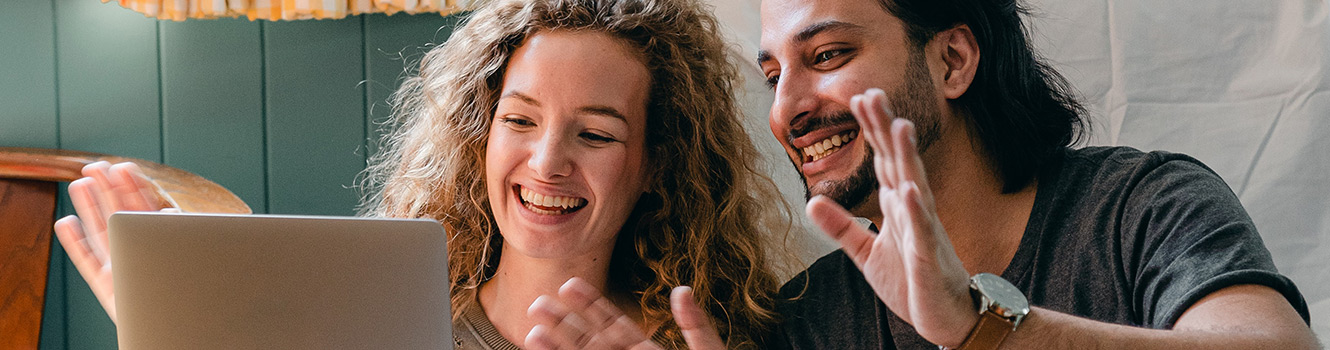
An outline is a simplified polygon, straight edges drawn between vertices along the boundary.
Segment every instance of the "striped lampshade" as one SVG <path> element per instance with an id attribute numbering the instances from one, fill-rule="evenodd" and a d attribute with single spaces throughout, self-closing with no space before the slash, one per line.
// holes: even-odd
<path id="1" fill-rule="evenodd" d="M 445 14 L 472 9 L 474 5 L 485 0 L 115 0 L 123 7 L 139 12 L 148 17 L 173 20 L 230 18 L 244 16 L 252 20 L 292 20 L 315 19 L 337 19 L 352 15 L 375 13 L 395 14 L 402 11 L 410 14 L 423 13 L 436 13 Z M 102 0 L 103 4 L 113 0 Z"/>

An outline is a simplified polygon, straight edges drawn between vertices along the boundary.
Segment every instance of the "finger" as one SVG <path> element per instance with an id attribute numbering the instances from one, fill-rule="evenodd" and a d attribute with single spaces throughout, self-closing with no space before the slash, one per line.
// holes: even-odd
<path id="1" fill-rule="evenodd" d="M 630 318 L 626 316 L 620 316 L 606 328 L 591 338 L 584 348 L 591 349 L 615 349 L 648 350 L 661 349 L 661 346 L 653 342 L 646 336 L 638 325 Z"/>
<path id="2" fill-rule="evenodd" d="M 89 284 L 98 300 L 112 321 L 116 321 L 116 311 L 113 298 L 113 286 L 108 277 L 100 277 L 110 273 L 111 266 L 110 261 L 98 257 L 90 248 L 78 217 L 70 215 L 57 221 L 54 226 L 58 240 L 78 272 Z M 106 281 L 106 284 L 100 284 L 96 281 Z"/>
<path id="3" fill-rule="evenodd" d="M 120 197 L 115 194 L 114 187 L 115 187 L 110 178 L 109 171 L 111 164 L 105 161 L 99 161 L 87 165 L 82 168 L 82 174 L 87 178 L 91 178 L 94 182 L 96 186 L 90 187 L 101 205 L 97 206 L 102 210 L 104 217 L 108 217 L 115 212 L 122 211 L 125 206 Z"/>
<path id="4" fill-rule="evenodd" d="M 902 183 L 902 188 L 888 189 L 880 189 L 878 196 L 883 222 L 878 231 L 880 239 L 885 235 L 884 243 L 892 247 L 889 251 L 899 254 L 899 247 L 909 247 L 907 235 L 914 228 L 913 223 L 908 217 L 908 213 L 902 207 L 902 189 L 910 183 Z"/>
<path id="5" fill-rule="evenodd" d="M 871 132 L 872 126 L 869 120 L 865 119 L 866 115 L 862 107 L 862 101 L 865 97 L 862 93 L 851 97 L 849 104 L 851 114 L 860 128 L 859 134 L 861 139 L 868 143 L 871 148 L 875 149 L 880 146 L 875 144 L 876 140 L 865 137 L 867 133 Z"/>
<path id="6" fill-rule="evenodd" d="M 866 106 L 866 101 L 869 97 L 865 94 L 860 94 L 853 97 L 850 102 L 851 113 L 855 118 L 861 129 L 860 132 L 861 137 L 868 142 L 870 147 L 877 153 L 889 145 L 880 144 L 880 138 L 872 137 L 877 134 L 880 130 L 877 125 L 877 121 L 871 118 Z"/>
<path id="7" fill-rule="evenodd" d="M 84 271 L 95 272 L 102 269 L 103 261 L 94 255 L 91 248 L 88 244 L 85 233 L 82 228 L 82 224 L 77 216 L 71 215 L 58 220 L 55 224 L 54 227 L 58 240 L 72 261 L 80 271 L 82 275 Z"/>
<path id="8" fill-rule="evenodd" d="M 875 105 L 872 101 L 875 89 L 872 89 L 851 99 L 851 109 L 861 127 L 861 138 L 869 142 L 873 156 L 874 174 L 877 178 L 880 186 L 894 189 L 896 182 L 892 163 L 892 156 L 891 145 L 884 136 L 889 130 L 889 126 L 883 126 L 890 123 L 890 119 L 884 119 L 881 114 L 873 111 Z"/>
<path id="9" fill-rule="evenodd" d="M 161 209 L 156 198 L 155 191 L 151 191 L 151 185 L 147 186 L 147 181 L 141 177 L 141 171 L 135 163 L 125 162 L 113 165 L 109 168 L 112 190 L 125 206 L 122 210 L 143 211 L 153 211 Z"/>
<path id="10" fill-rule="evenodd" d="M 724 349 L 724 343 L 720 338 L 716 329 L 707 315 L 699 306 L 693 296 L 692 289 L 686 286 L 681 286 L 673 289 L 671 295 L 671 306 L 676 322 L 679 326 L 685 341 L 691 349 Z"/>
<path id="11" fill-rule="evenodd" d="M 820 195 L 810 200 L 806 208 L 806 212 L 809 218 L 827 235 L 838 242 L 847 255 L 858 264 L 862 264 L 871 251 L 875 235 L 857 224 L 850 213 L 827 197 Z"/>
<path id="12" fill-rule="evenodd" d="M 874 154 L 877 174 L 880 184 L 885 187 L 892 188 L 898 187 L 901 180 L 898 175 L 899 159 L 896 154 L 896 148 L 891 131 L 892 124 L 896 118 L 892 115 L 887 105 L 887 97 L 881 89 L 874 88 L 865 92 L 865 97 L 863 101 L 863 108 L 868 118 L 874 122 L 874 133 L 870 136 L 876 139 L 877 144 L 882 145 Z"/>
<path id="13" fill-rule="evenodd" d="M 95 180 L 85 177 L 74 181 L 67 187 L 73 206 L 81 224 L 82 239 L 85 239 L 91 253 L 100 259 L 106 260 L 106 249 L 110 246 L 106 240 L 107 220 L 92 187 L 96 186 Z"/>
<path id="14" fill-rule="evenodd" d="M 572 310 L 578 310 L 594 330 L 604 328 L 623 314 L 611 301 L 603 296 L 600 291 L 583 279 L 576 277 L 572 277 L 559 288 L 559 296 L 565 306 Z"/>
<path id="15" fill-rule="evenodd" d="M 914 182 L 921 192 L 923 202 L 932 208 L 933 199 L 926 173 L 917 145 L 918 136 L 915 124 L 905 119 L 898 119 L 893 124 L 892 132 L 895 136 L 898 164 L 898 175 L 901 182 Z"/>
<path id="16" fill-rule="evenodd" d="M 542 324 L 538 324 L 531 329 L 524 341 L 523 346 L 528 349 L 539 350 L 556 350 L 561 348 L 555 340 L 548 326 Z"/>
<path id="17" fill-rule="evenodd" d="M 559 301 L 549 296 L 540 296 L 532 304 L 528 311 L 528 316 L 540 323 L 547 326 L 548 333 L 554 343 L 560 346 L 570 346 L 574 348 L 582 348 L 594 333 L 600 329 L 590 329 L 587 322 L 574 311 L 569 309 Z"/>
<path id="18" fill-rule="evenodd" d="M 906 238 L 924 245 L 919 247 L 921 253 L 933 252 L 940 248 L 951 253 L 947 254 L 955 255 L 954 249 L 949 238 L 943 229 L 934 229 L 942 227 L 932 209 L 926 206 L 923 190 L 915 184 L 909 183 L 902 194 L 901 206 L 902 216 L 908 218 L 913 226 L 912 236 Z"/>

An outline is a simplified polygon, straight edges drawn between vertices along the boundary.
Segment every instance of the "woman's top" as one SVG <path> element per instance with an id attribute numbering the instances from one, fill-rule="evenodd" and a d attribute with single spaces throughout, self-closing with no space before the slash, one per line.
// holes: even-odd
<path id="1" fill-rule="evenodd" d="M 520 348 L 509 341 L 500 334 L 495 326 L 490 322 L 477 298 L 473 303 L 463 311 L 463 317 L 453 324 L 453 334 L 455 350 L 520 350 Z M 659 344 L 668 344 L 665 337 L 664 333 L 659 330 L 652 335 L 651 339 Z"/>

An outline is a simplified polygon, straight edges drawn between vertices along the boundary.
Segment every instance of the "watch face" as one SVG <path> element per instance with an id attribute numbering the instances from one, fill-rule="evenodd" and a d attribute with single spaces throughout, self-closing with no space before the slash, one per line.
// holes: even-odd
<path id="1" fill-rule="evenodd" d="M 993 310 L 1005 317 L 1023 316 L 1029 313 L 1029 308 L 1027 300 L 1020 290 L 1006 280 L 994 275 L 986 273 L 982 273 L 972 277 L 972 284 L 977 291 L 983 296 L 987 298 L 996 306 Z"/>

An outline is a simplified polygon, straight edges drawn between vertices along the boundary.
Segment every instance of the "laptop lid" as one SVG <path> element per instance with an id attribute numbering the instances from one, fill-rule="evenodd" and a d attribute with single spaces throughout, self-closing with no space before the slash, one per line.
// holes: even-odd
<path id="1" fill-rule="evenodd" d="M 110 216 L 109 236 L 116 295 L 118 343 L 121 349 L 363 349 L 373 348 L 452 349 L 446 238 L 440 224 L 430 219 L 382 219 L 297 216 L 144 213 L 123 212 Z"/>

